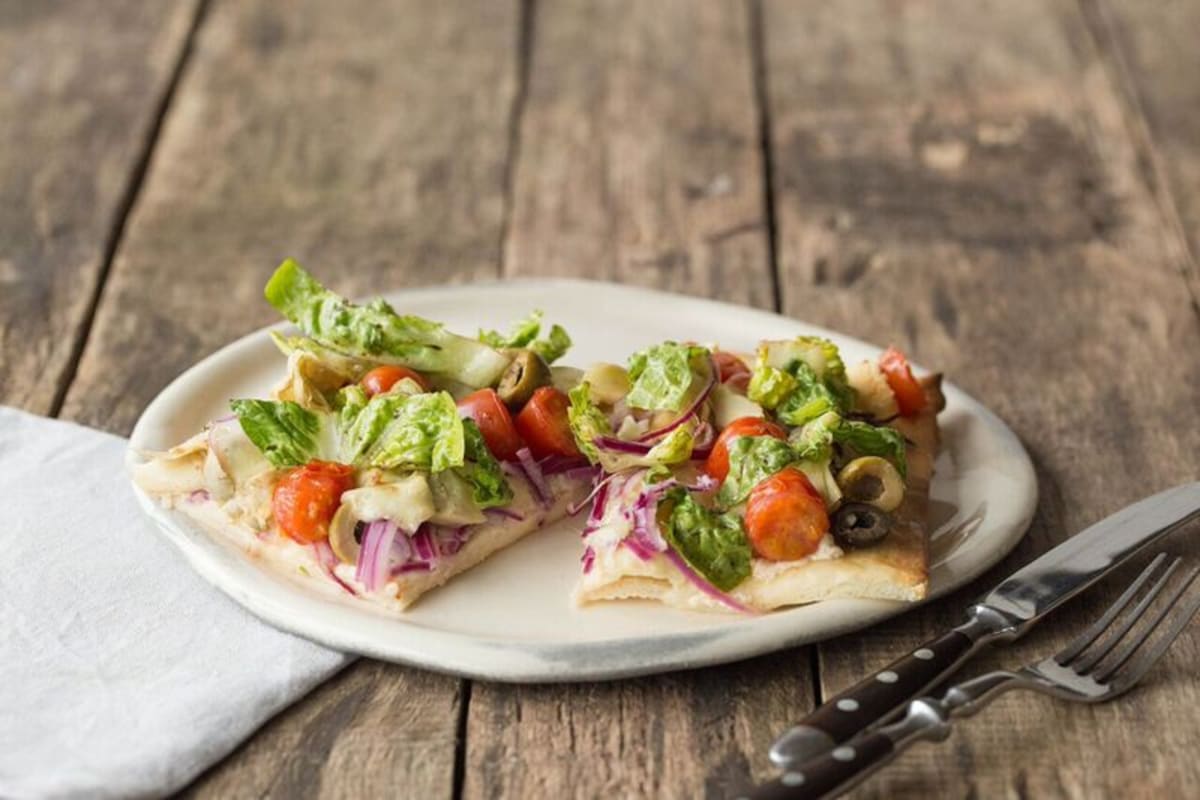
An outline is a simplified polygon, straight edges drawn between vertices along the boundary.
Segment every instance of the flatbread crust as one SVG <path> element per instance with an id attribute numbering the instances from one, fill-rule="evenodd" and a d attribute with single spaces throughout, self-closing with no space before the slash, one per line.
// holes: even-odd
<path id="1" fill-rule="evenodd" d="M 236 519 L 229 513 L 229 507 L 210 499 L 192 500 L 188 494 L 204 487 L 203 463 L 206 452 L 205 439 L 200 435 L 171 450 L 172 458 L 135 466 L 134 479 L 142 489 L 155 495 L 162 505 L 184 513 L 212 535 L 230 540 L 252 559 L 280 574 L 328 594 L 345 596 L 345 591 L 324 573 L 311 548 L 299 545 L 271 530 L 263 530 L 250 523 L 255 515 L 240 509 Z M 391 579 L 379 592 L 366 595 L 354 580 L 355 565 L 339 563 L 333 568 L 339 579 L 356 590 L 355 601 L 388 611 L 403 611 L 425 594 L 526 536 L 569 515 L 569 506 L 584 499 L 592 486 L 590 478 L 572 478 L 562 474 L 544 476 L 554 499 L 544 508 L 534 498 L 528 481 L 515 477 L 509 480 L 515 496 L 508 508 L 520 511 L 522 520 L 495 516 L 473 527 L 471 535 L 454 555 L 442 556 L 432 571 L 403 573 Z M 270 517 L 262 517 L 257 523 L 265 523 Z"/>
<path id="2" fill-rule="evenodd" d="M 915 601 L 924 599 L 928 590 L 928 537 L 927 518 L 933 466 L 939 444 L 936 415 L 944 406 L 940 374 L 921 380 L 929 402 L 923 412 L 911 418 L 900 418 L 890 424 L 907 438 L 907 494 L 894 515 L 894 528 L 884 541 L 873 547 L 843 552 L 824 545 L 813 557 L 793 564 L 755 560 L 753 574 L 728 594 L 740 603 L 759 611 L 835 598 L 864 598 Z M 591 571 L 581 577 L 574 596 L 579 604 L 608 600 L 644 598 L 683 608 L 728 610 L 722 603 L 698 590 L 661 556 L 644 562 L 622 547 L 599 551 Z"/>

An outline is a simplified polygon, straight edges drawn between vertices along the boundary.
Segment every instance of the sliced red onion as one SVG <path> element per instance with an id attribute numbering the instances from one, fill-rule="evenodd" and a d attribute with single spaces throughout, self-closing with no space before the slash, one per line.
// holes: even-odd
<path id="1" fill-rule="evenodd" d="M 613 436 L 598 436 L 593 439 L 593 443 L 597 448 L 611 452 L 639 455 L 648 454 L 654 445 L 642 443 L 640 440 L 635 442 L 626 441 Z"/>
<path id="2" fill-rule="evenodd" d="M 616 474 L 612 474 L 595 483 L 589 494 L 576 503 L 569 505 L 567 510 L 570 515 L 576 514 L 591 500 L 599 495 L 603 490 L 616 476 Z M 593 517 L 595 514 L 595 506 L 593 506 Z"/>
<path id="3" fill-rule="evenodd" d="M 430 526 L 426 525 L 422 525 L 417 532 L 412 537 L 412 543 L 417 558 L 426 561 L 431 561 L 437 558 L 439 554 L 437 549 L 437 545 L 431 536 L 430 531 Z"/>
<path id="4" fill-rule="evenodd" d="M 601 471 L 598 466 L 587 465 L 577 467 L 564 471 L 562 474 L 569 479 L 574 480 L 579 480 L 597 477 Z"/>
<path id="5" fill-rule="evenodd" d="M 421 562 L 409 562 L 393 569 L 392 574 L 396 575 L 414 572 L 428 572 L 432 571 L 433 567 L 429 562 Z"/>
<path id="6" fill-rule="evenodd" d="M 752 615 L 756 612 L 715 587 L 693 569 L 675 550 L 669 548 L 662 555 L 669 561 L 699 590 L 728 608 L 737 612 Z"/>
<path id="7" fill-rule="evenodd" d="M 382 587 L 388 575 L 392 547 L 398 532 L 398 526 L 390 520 L 380 519 L 369 523 L 363 535 L 363 539 L 356 568 L 356 580 L 360 581 L 368 591 L 373 592 Z"/>
<path id="8" fill-rule="evenodd" d="M 552 455 L 538 461 L 538 465 L 543 475 L 551 475 L 565 473 L 578 468 L 589 468 L 586 459 L 582 457 L 570 456 Z"/>
<path id="9" fill-rule="evenodd" d="M 506 508 L 497 507 L 485 509 L 483 514 L 511 520 L 520 521 L 524 520 L 525 516 L 519 513 Z"/>
<path id="10" fill-rule="evenodd" d="M 654 557 L 657 553 L 632 537 L 622 540 L 623 545 L 642 561 L 647 561 Z"/>
<path id="11" fill-rule="evenodd" d="M 210 493 L 205 489 L 197 489 L 190 493 L 186 498 L 189 503 L 199 503 L 208 501 L 210 498 Z"/>
<path id="12" fill-rule="evenodd" d="M 376 557 L 376 552 L 382 520 L 368 523 L 363 532 L 354 576 L 355 580 L 365 584 L 370 571 L 369 567 L 373 565 Z"/>
<path id="13" fill-rule="evenodd" d="M 391 549 L 391 555 L 393 560 L 397 563 L 403 564 L 410 560 L 413 554 L 413 548 L 409 537 L 405 535 L 395 537 Z"/>
<path id="14" fill-rule="evenodd" d="M 581 559 L 583 575 L 589 574 L 594 565 L 595 557 L 595 552 L 592 547 L 588 546 L 585 550 Z"/>
<path id="15" fill-rule="evenodd" d="M 335 569 L 338 560 L 327 540 L 320 540 L 312 545 L 318 564 L 326 575 L 352 596 L 357 596 L 357 592 L 336 574 Z"/>
<path id="16" fill-rule="evenodd" d="M 615 473 L 598 482 L 591 495 L 579 503 L 579 508 L 586 504 L 588 499 L 594 497 L 592 509 L 582 534 L 584 538 L 595 530 L 605 515 L 608 499 L 614 492 L 619 493 L 627 478 L 619 473 Z"/>
<path id="17" fill-rule="evenodd" d="M 543 474 L 528 448 L 521 448 L 517 453 L 518 460 L 533 489 L 537 500 L 544 507 L 550 504 L 551 492 Z"/>
<path id="18" fill-rule="evenodd" d="M 636 441 L 643 442 L 652 441 L 668 434 L 683 424 L 689 419 L 696 415 L 701 405 L 708 396 L 717 382 L 717 371 L 710 357 L 707 382 L 688 407 L 681 412 L 677 417 L 665 426 L 648 432 Z"/>

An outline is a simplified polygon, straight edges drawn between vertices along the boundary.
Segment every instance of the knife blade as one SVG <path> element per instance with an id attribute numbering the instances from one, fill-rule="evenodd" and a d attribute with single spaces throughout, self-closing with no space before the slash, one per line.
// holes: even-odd
<path id="1" fill-rule="evenodd" d="M 968 608 L 967 621 L 941 636 L 926 643 L 818 707 L 814 712 L 780 736 L 771 747 L 770 758 L 779 767 L 791 767 L 824 753 L 888 717 L 895 710 L 962 665 L 983 646 L 995 641 L 1009 642 L 1023 635 L 1047 614 L 1109 573 L 1143 548 L 1200 516 L 1200 481 L 1169 489 L 1126 507 L 1072 537 L 1009 576 Z"/>

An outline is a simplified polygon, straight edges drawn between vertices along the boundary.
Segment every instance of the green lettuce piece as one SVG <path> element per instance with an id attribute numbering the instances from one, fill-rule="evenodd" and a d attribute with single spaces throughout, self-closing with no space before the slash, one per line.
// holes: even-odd
<path id="1" fill-rule="evenodd" d="M 804 473 L 812 485 L 822 497 L 828 509 L 834 508 L 842 499 L 842 493 L 831 470 L 831 461 L 827 459 L 823 461 L 797 461 L 794 466 Z"/>
<path id="2" fill-rule="evenodd" d="M 747 397 L 767 409 L 773 410 L 785 401 L 797 388 L 797 381 L 793 376 L 782 370 L 764 365 L 759 365 L 753 370 L 747 390 Z"/>
<path id="3" fill-rule="evenodd" d="M 541 330 L 542 310 L 534 310 L 526 318 L 515 323 L 509 334 L 505 336 L 497 331 L 479 330 L 478 340 L 496 349 L 515 348 L 527 348 L 537 353 L 549 364 L 562 357 L 572 345 L 572 341 L 564 329 L 556 324 L 552 326 L 545 339 L 536 339 Z"/>
<path id="4" fill-rule="evenodd" d="M 570 403 L 568 410 L 568 421 L 578 447 L 593 465 L 601 459 L 594 441 L 596 437 L 611 435 L 612 429 L 609 419 L 592 400 L 590 385 L 587 381 L 578 384 L 568 392 Z"/>
<path id="5" fill-rule="evenodd" d="M 513 499 L 513 492 L 503 473 L 501 466 L 488 448 L 480 430 L 473 420 L 463 419 L 465 464 L 454 470 L 471 484 L 473 501 L 481 509 L 508 505 Z"/>
<path id="6" fill-rule="evenodd" d="M 474 388 L 493 386 L 509 363 L 509 358 L 486 344 L 446 331 L 441 324 L 410 315 L 399 315 L 381 298 L 361 307 L 328 290 L 292 259 L 283 262 L 267 283 L 264 294 L 269 303 L 320 346 L 351 357 L 381 363 L 400 364 L 422 371 L 441 375 Z"/>
<path id="7" fill-rule="evenodd" d="M 752 552 L 746 536 L 740 516 L 734 513 L 719 513 L 702 506 L 685 489 L 677 488 L 668 493 L 664 501 L 672 503 L 668 518 L 662 527 L 664 538 L 684 559 L 694 569 L 719 590 L 728 592 L 750 576 L 752 568 Z"/>
<path id="8" fill-rule="evenodd" d="M 729 507 L 744 501 L 757 484 L 796 461 L 798 455 L 787 442 L 770 436 L 742 436 L 734 439 L 728 444 L 729 470 L 716 498 L 722 507 Z"/>
<path id="9" fill-rule="evenodd" d="M 541 356 L 547 364 L 551 364 L 566 354 L 572 344 L 572 340 L 564 329 L 559 324 L 553 324 L 546 338 L 534 341 L 528 347 Z"/>
<path id="10" fill-rule="evenodd" d="M 346 392 L 341 409 L 337 412 L 340 443 L 339 450 L 339 460 L 344 463 L 383 466 L 382 464 L 368 464 L 366 456 L 370 448 L 378 442 L 382 434 L 395 419 L 400 408 L 406 401 L 406 395 L 388 393 L 366 398 L 365 392 Z"/>
<path id="11" fill-rule="evenodd" d="M 306 464 L 318 455 L 322 423 L 320 415 L 290 401 L 275 401 L 251 399 L 236 399 L 230 403 L 243 431 L 274 467 L 281 468 Z"/>
<path id="12" fill-rule="evenodd" d="M 795 386 L 793 390 L 775 409 L 775 415 L 781 421 L 790 426 L 800 425 L 830 411 L 839 411 L 843 410 L 837 397 L 816 375 L 810 366 L 804 362 L 798 362 L 793 366 L 794 372 Z"/>
<path id="13" fill-rule="evenodd" d="M 640 409 L 680 411 L 686 406 L 694 386 L 699 388 L 703 370 L 707 370 L 708 349 L 697 346 L 665 342 L 634 354 L 629 361 L 628 371 L 631 387 L 625 402 L 631 407 Z"/>
<path id="14" fill-rule="evenodd" d="M 749 398 L 774 411 L 779 419 L 789 425 L 800 425 L 829 411 L 846 412 L 853 405 L 854 393 L 847 380 L 845 368 L 835 344 L 819 337 L 799 337 L 792 340 L 765 342 L 760 345 L 748 389 Z"/>
<path id="15" fill-rule="evenodd" d="M 856 456 L 876 456 L 885 458 L 892 462 L 902 477 L 906 477 L 906 443 L 903 436 L 893 428 L 881 426 L 874 426 L 864 422 L 852 420 L 843 420 L 833 431 L 833 439 L 851 451 Z"/>
<path id="16" fill-rule="evenodd" d="M 464 426 L 451 395 L 445 391 L 412 395 L 392 394 L 374 397 L 355 423 L 356 432 L 360 430 L 367 444 L 358 459 L 367 466 L 391 469 L 403 466 L 438 472 L 453 467 L 463 466 L 465 459 L 465 439 Z"/>
<path id="17" fill-rule="evenodd" d="M 842 417 L 835 412 L 828 412 L 808 422 L 801 427 L 792 431 L 789 440 L 799 459 L 811 461 L 826 461 L 831 457 L 834 431 L 842 422 Z"/>

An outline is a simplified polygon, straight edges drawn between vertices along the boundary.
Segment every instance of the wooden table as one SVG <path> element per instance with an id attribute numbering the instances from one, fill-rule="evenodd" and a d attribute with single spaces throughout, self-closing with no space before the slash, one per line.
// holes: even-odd
<path id="1" fill-rule="evenodd" d="M 861 634 L 727 666 L 607 684 L 507 687 L 362 660 L 281 715 L 190 787 L 192 796 L 724 797 L 771 773 L 765 754 L 773 735 L 814 704 L 948 623 L 977 589 L 1124 503 L 1200 474 L 1200 47 L 1200 1 L 1079 0 L 774 2 L 520 2 L 129 0 L 0 3 L 0 401 L 126 434 L 148 400 L 187 365 L 274 317 L 259 295 L 266 275 L 286 254 L 298 257 L 344 293 L 519 275 L 578 275 L 670 289 L 768 308 L 878 342 L 895 342 L 992 406 L 1021 436 L 1036 463 L 1042 493 L 1031 532 L 1013 555 L 969 589 Z M 1199 627 L 1193 627 L 1144 687 L 1126 700 L 1092 710 L 1012 695 L 957 730 L 947 744 L 917 748 L 859 790 L 859 797 L 1186 797 L 1200 786 Z M 1017 647 L 984 661 L 1009 664 L 1053 649 L 1114 591 L 1111 583 L 1068 608 Z M 1196 529 L 1172 539 L 1172 549 L 1197 555 Z"/>

